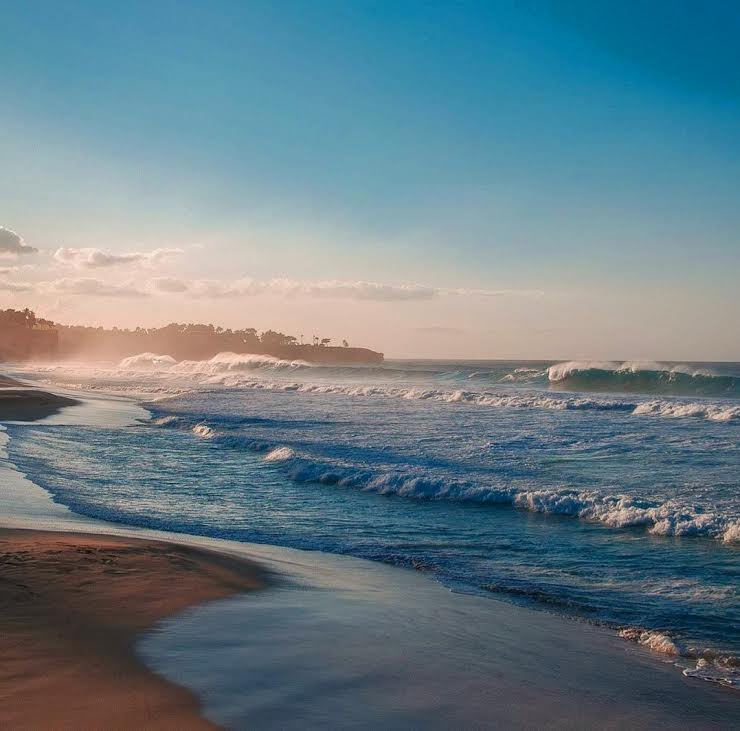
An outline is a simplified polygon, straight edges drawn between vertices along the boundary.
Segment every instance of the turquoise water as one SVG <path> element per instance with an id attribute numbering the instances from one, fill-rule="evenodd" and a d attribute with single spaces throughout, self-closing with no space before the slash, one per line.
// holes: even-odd
<path id="1" fill-rule="evenodd" d="M 696 364 L 392 362 L 373 368 L 324 368 L 231 354 L 203 362 L 173 363 L 143 355 L 116 366 L 59 366 L 35 375 L 56 384 L 148 394 L 151 420 L 111 429 L 39 425 L 12 428 L 10 458 L 62 503 L 83 514 L 148 527 L 339 553 L 416 568 L 456 590 L 493 596 L 617 628 L 626 636 L 675 657 L 687 670 L 736 685 L 740 644 L 740 365 Z"/>

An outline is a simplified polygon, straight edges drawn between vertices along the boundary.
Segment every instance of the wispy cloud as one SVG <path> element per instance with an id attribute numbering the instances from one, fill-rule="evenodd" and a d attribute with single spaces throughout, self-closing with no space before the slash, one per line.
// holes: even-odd
<path id="1" fill-rule="evenodd" d="M 447 296 L 466 296 L 487 297 L 517 295 L 540 296 L 542 292 L 531 290 L 496 290 L 439 288 L 417 284 L 392 284 L 367 281 L 345 281 L 333 280 L 310 282 L 279 278 L 267 280 L 257 280 L 246 278 L 230 281 L 206 280 L 188 280 L 169 277 L 163 277 L 152 280 L 153 290 L 163 293 L 186 293 L 191 296 L 205 298 L 232 298 L 265 295 L 291 297 L 324 298 L 384 302 L 421 301 Z"/>
<path id="2" fill-rule="evenodd" d="M 0 257 L 11 257 L 15 258 L 19 256 L 38 253 L 38 249 L 27 244 L 19 234 L 10 229 L 0 226 Z"/>
<path id="3" fill-rule="evenodd" d="M 60 296 L 65 295 L 71 295 L 93 297 L 118 298 L 133 298 L 146 297 L 150 293 L 140 288 L 135 282 L 110 283 L 94 278 L 63 278 L 52 281 L 38 283 L 35 288 L 40 293 Z"/>
<path id="4" fill-rule="evenodd" d="M 135 252 L 115 253 L 97 248 L 59 248 L 54 253 L 53 257 L 58 263 L 80 269 L 93 269 L 132 265 L 153 266 L 159 264 L 184 253 L 183 249 L 177 248 L 159 248 L 149 252 Z"/>
<path id="5" fill-rule="evenodd" d="M 461 335 L 466 333 L 466 330 L 457 327 L 441 326 L 423 326 L 410 329 L 414 332 L 433 335 L 440 335 L 444 334 L 451 335 Z"/>
<path id="6" fill-rule="evenodd" d="M 157 291 L 165 293 L 181 293 L 188 292 L 191 288 L 193 284 L 184 280 L 171 277 L 160 277 L 152 281 L 153 288 Z"/>
<path id="7" fill-rule="evenodd" d="M 26 282 L 15 282 L 4 280 L 0 280 L 0 291 L 9 292 L 32 292 L 36 290 L 36 288 L 34 284 Z"/>

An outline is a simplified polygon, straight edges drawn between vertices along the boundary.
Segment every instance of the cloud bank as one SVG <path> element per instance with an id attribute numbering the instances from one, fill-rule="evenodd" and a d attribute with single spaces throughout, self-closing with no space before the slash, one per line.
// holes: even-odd
<path id="1" fill-rule="evenodd" d="M 38 253 L 38 249 L 25 243 L 22 237 L 13 230 L 0 226 L 0 256 L 7 257 L 11 257 L 15 258 L 19 256 Z"/>
<path id="2" fill-rule="evenodd" d="M 132 265 L 154 266 L 184 253 L 181 248 L 161 248 L 148 252 L 138 252 L 116 253 L 105 251 L 99 248 L 68 248 L 64 247 L 56 250 L 53 257 L 56 262 L 79 269 L 93 269 Z"/>

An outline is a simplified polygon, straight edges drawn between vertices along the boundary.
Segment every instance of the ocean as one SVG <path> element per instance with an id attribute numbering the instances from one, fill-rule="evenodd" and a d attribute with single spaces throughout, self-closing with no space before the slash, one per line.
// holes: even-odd
<path id="1" fill-rule="evenodd" d="M 115 364 L 62 364 L 25 368 L 15 372 L 57 388 L 126 394 L 141 402 L 152 416 L 127 426 L 90 427 L 45 423 L 10 427 L 9 459 L 61 503 L 83 515 L 150 528 L 341 554 L 412 568 L 453 590 L 498 599 L 601 625 L 664 655 L 688 674 L 740 688 L 740 363 L 711 363 L 388 361 L 381 366 L 326 367 L 226 352 L 206 361 L 176 362 L 167 356 L 144 353 Z"/>

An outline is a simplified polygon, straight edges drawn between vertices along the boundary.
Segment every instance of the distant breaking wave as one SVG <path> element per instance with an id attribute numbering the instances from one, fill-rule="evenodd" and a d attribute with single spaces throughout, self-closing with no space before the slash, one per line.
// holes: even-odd
<path id="1" fill-rule="evenodd" d="M 149 352 L 146 352 L 125 358 L 120 362 L 118 367 L 123 370 L 132 370 L 136 371 L 143 370 L 148 371 L 163 368 L 168 368 L 178 363 L 175 359 L 168 355 L 160 355 Z"/>
<path id="2" fill-rule="evenodd" d="M 198 361 L 192 360 L 177 361 L 169 355 L 159 355 L 151 353 L 144 353 L 123 359 L 118 365 L 118 369 L 124 371 L 133 371 L 159 369 L 175 375 L 182 375 L 205 376 L 260 369 L 275 370 L 310 368 L 313 364 L 300 360 L 287 361 L 269 355 L 253 354 L 241 354 L 223 351 L 210 359 Z"/>
<path id="3" fill-rule="evenodd" d="M 659 363 L 579 361 L 572 361 L 551 366 L 548 370 L 549 383 L 568 390 L 601 391 L 663 395 L 708 396 L 731 398 L 740 398 L 740 378 L 728 375 L 717 375 L 700 368 L 684 365 L 665 366 Z"/>
<path id="4" fill-rule="evenodd" d="M 532 408 L 560 411 L 590 411 L 625 412 L 635 415 L 673 417 L 701 417 L 712 421 L 727 422 L 740 420 L 740 406 L 707 402 L 688 402 L 657 400 L 642 402 L 536 393 L 526 394 L 500 394 L 460 390 L 428 389 L 416 387 L 407 388 L 383 386 L 277 382 L 269 381 L 226 378 L 210 380 L 212 384 L 268 391 L 287 391 L 316 394 L 334 394 L 363 397 L 377 396 L 449 403 L 461 403 L 482 406 L 517 409 Z"/>
<path id="5" fill-rule="evenodd" d="M 637 416 L 677 418 L 700 418 L 716 422 L 740 422 L 740 378 L 728 375 L 714 375 L 704 370 L 680 365 L 663 368 L 658 364 L 576 361 L 560 363 L 546 368 L 518 367 L 494 379 L 501 384 L 495 392 L 470 386 L 490 377 L 493 371 L 479 371 L 422 370 L 372 367 L 316 366 L 303 361 L 282 360 L 268 355 L 221 353 L 207 360 L 178 362 L 170 356 L 146 352 L 124 359 L 114 368 L 95 367 L 87 373 L 97 378 L 118 379 L 103 389 L 124 393 L 131 391 L 177 395 L 194 386 L 234 388 L 273 392 L 294 392 L 307 394 L 389 398 L 497 408 L 567 411 L 620 412 Z M 102 389 L 99 383 L 77 384 L 65 384 L 72 388 Z M 75 369 L 73 365 L 47 366 L 48 371 Z M 425 385 L 415 385 L 403 376 L 412 374 Z M 678 396 L 684 399 L 654 398 L 659 395 Z M 579 391 L 572 395 L 556 391 Z M 589 396 L 588 391 L 603 392 Z M 548 382 L 551 390 L 542 388 Z M 637 398 L 644 391 L 646 398 Z"/>

